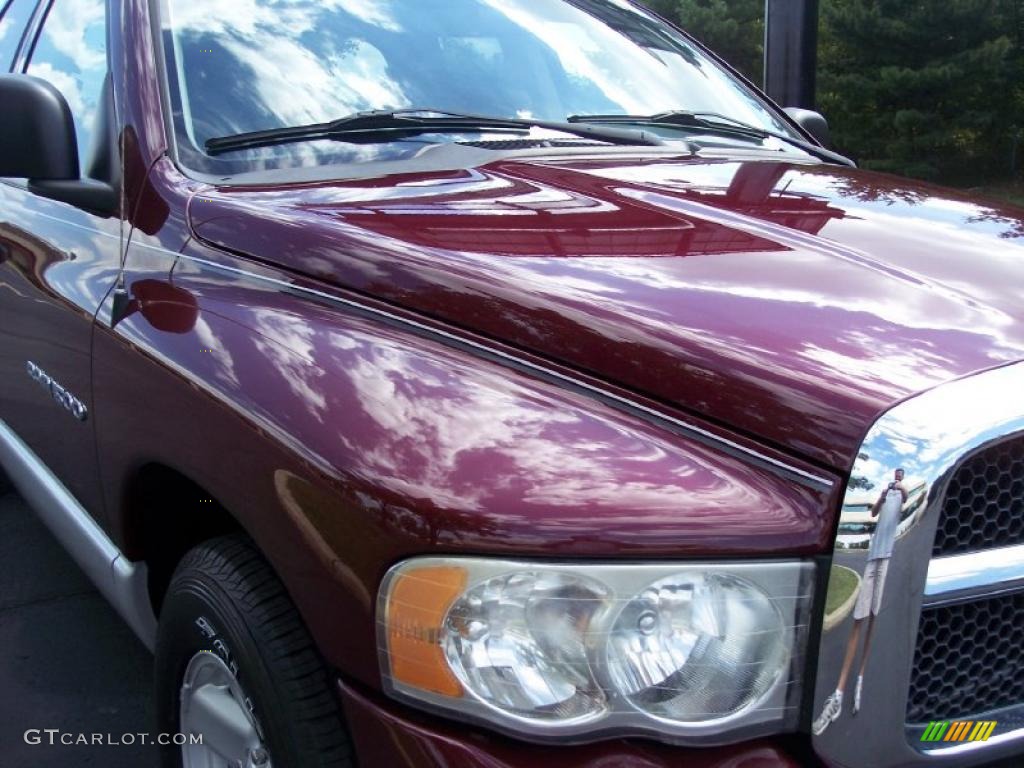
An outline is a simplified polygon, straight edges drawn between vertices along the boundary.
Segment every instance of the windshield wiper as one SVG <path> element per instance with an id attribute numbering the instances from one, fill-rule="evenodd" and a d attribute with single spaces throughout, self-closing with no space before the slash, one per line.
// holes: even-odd
<path id="1" fill-rule="evenodd" d="M 853 167 L 855 163 L 847 157 L 817 145 L 792 136 L 750 125 L 729 116 L 714 112 L 696 112 L 684 110 L 673 110 L 649 115 L 599 114 L 571 115 L 566 120 L 571 123 L 596 123 L 644 126 L 664 126 L 678 128 L 694 128 L 761 139 L 774 138 L 799 148 L 822 159 L 832 162 Z"/>
<path id="2" fill-rule="evenodd" d="M 767 138 L 772 135 L 766 130 L 745 124 L 727 116 L 716 113 L 676 110 L 648 115 L 604 114 L 571 115 L 566 119 L 571 123 L 594 122 L 598 123 L 640 125 L 665 125 L 673 127 L 685 127 L 704 128 L 738 133 L 758 138 Z"/>
<path id="3" fill-rule="evenodd" d="M 618 145 L 664 145 L 666 141 L 647 131 L 524 118 L 508 118 L 458 113 L 428 108 L 395 110 L 378 110 L 359 112 L 333 121 L 243 133 L 210 139 L 205 142 L 205 150 L 211 155 L 237 150 L 271 146 L 295 142 L 325 139 L 353 143 L 373 143 L 426 133 L 467 133 L 483 131 L 525 132 L 534 127 L 567 133 L 575 136 Z"/>

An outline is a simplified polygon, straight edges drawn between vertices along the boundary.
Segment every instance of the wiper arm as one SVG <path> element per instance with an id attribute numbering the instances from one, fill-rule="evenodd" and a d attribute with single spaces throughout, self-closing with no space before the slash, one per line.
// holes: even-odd
<path id="1" fill-rule="evenodd" d="M 427 108 L 379 110 L 359 112 L 333 121 L 243 133 L 210 139 L 205 142 L 205 149 L 210 156 L 237 150 L 324 139 L 355 143 L 370 143 L 426 133 L 457 133 L 487 130 L 525 132 L 534 127 L 558 131 L 581 137 L 617 145 L 664 145 L 664 139 L 646 131 L 523 118 L 509 118 L 457 113 Z"/>
<path id="2" fill-rule="evenodd" d="M 646 125 L 666 125 L 676 127 L 686 127 L 705 128 L 740 133 L 758 138 L 767 138 L 772 135 L 769 131 L 749 125 L 728 116 L 710 112 L 694 112 L 682 110 L 674 110 L 649 115 L 605 114 L 572 115 L 567 118 L 569 123 L 593 122 L 615 124 Z"/>
<path id="3" fill-rule="evenodd" d="M 817 145 L 785 134 L 749 125 L 735 118 L 717 112 L 696 112 L 684 110 L 674 110 L 648 115 L 599 114 L 587 115 L 573 115 L 566 118 L 569 123 L 598 123 L 646 126 L 666 125 L 671 127 L 698 128 L 762 139 L 774 138 L 800 148 L 822 159 L 839 164 L 855 167 L 855 163 L 847 157 Z"/>

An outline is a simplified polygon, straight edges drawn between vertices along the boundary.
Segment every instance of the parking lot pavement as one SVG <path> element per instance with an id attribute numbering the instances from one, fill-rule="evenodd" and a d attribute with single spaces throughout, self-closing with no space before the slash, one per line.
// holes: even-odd
<path id="1" fill-rule="evenodd" d="M 8 492 L 0 497 L 0 763 L 6 768 L 66 768 L 70 766 L 102 766 L 106 768 L 145 768 L 158 763 L 155 746 L 79 746 L 47 745 L 48 734 L 40 732 L 43 744 L 26 744 L 26 730 L 58 729 L 67 734 L 110 734 L 110 739 L 127 741 L 123 734 L 154 733 L 151 695 L 152 657 L 18 496 Z"/>

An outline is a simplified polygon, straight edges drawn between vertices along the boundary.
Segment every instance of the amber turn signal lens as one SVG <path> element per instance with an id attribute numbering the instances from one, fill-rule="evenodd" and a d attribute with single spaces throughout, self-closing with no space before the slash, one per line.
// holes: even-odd
<path id="1" fill-rule="evenodd" d="M 440 642 L 442 628 L 449 607 L 461 595 L 467 584 L 467 571 L 461 567 L 445 566 L 431 566 L 400 573 L 392 585 L 387 603 L 387 623 L 388 651 L 391 673 L 394 679 L 410 686 L 450 697 L 460 697 L 463 693 L 462 685 L 448 666 Z"/>

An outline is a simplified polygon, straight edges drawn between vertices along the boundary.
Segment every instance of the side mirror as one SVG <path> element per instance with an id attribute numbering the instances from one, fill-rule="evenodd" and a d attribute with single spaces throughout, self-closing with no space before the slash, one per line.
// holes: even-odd
<path id="1" fill-rule="evenodd" d="M 831 149 L 831 138 L 828 123 L 824 116 L 815 111 L 799 108 L 785 108 L 786 114 L 804 130 L 812 136 L 827 149 Z"/>
<path id="2" fill-rule="evenodd" d="M 0 122 L 0 177 L 23 178 L 28 180 L 29 189 L 32 193 L 105 214 L 115 212 L 119 202 L 117 192 L 111 185 L 80 177 L 76 135 L 74 122 L 69 106 L 61 93 L 50 83 L 30 75 L 0 75 L 0 104 L 4 105 L 5 118 Z"/>

